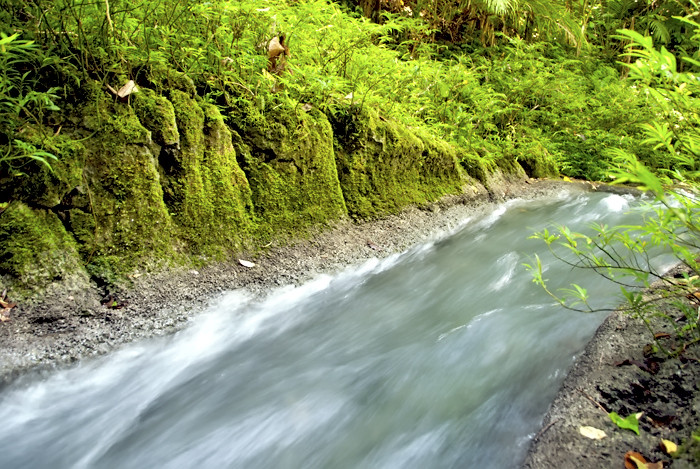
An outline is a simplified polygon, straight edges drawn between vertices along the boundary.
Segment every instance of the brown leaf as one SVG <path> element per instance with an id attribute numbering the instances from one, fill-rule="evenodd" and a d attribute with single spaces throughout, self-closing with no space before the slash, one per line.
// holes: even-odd
<path id="1" fill-rule="evenodd" d="M 650 363 L 640 361 L 632 359 L 626 359 L 623 361 L 613 363 L 616 367 L 628 365 L 633 365 L 651 374 L 655 374 L 658 369 L 658 364 L 654 362 Z M 655 367 L 652 365 L 656 365 Z"/>
<path id="2" fill-rule="evenodd" d="M 675 416 L 665 416 L 657 417 L 647 416 L 647 419 L 649 419 L 654 427 L 658 428 L 668 426 L 675 418 Z"/>
<path id="3" fill-rule="evenodd" d="M 666 338 L 672 337 L 667 333 L 656 333 L 654 336 L 655 339 Z"/>
<path id="4" fill-rule="evenodd" d="M 647 469 L 646 460 L 641 454 L 633 451 L 628 451 L 624 457 L 624 464 L 626 469 Z"/>
<path id="5" fill-rule="evenodd" d="M 3 300 L 0 300 L 0 308 L 7 309 L 11 309 L 13 308 L 18 304 L 14 303 L 10 303 Z"/>
<path id="6" fill-rule="evenodd" d="M 280 43 L 280 39 L 276 35 L 270 42 L 268 46 L 268 58 L 274 58 L 280 55 L 286 51 L 285 47 Z"/>

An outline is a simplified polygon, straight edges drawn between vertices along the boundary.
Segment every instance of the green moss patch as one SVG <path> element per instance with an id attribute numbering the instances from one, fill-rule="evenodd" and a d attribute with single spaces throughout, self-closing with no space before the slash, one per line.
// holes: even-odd
<path id="1" fill-rule="evenodd" d="M 348 210 L 356 218 L 371 218 L 386 213 L 393 213 L 410 204 L 432 201 L 444 195 L 460 192 L 467 179 L 459 164 L 456 150 L 444 142 L 440 142 L 425 132 L 412 131 L 398 123 L 382 119 L 375 111 L 365 109 L 361 113 L 350 107 L 346 112 L 337 113 L 333 118 L 336 156 L 340 182 Z"/>
<path id="2" fill-rule="evenodd" d="M 313 225 L 337 219 L 347 214 L 346 208 L 338 179 L 331 127 L 325 115 L 317 111 L 308 112 L 290 110 L 285 112 L 281 111 L 264 119 L 260 114 L 249 120 L 245 135 L 234 136 L 241 163 L 250 184 L 255 212 L 260 221 L 258 233 L 263 236 L 269 236 L 275 233 L 286 233 L 303 231 Z"/>
<path id="3" fill-rule="evenodd" d="M 0 214 L 0 271 L 3 275 L 5 284 L 27 290 L 41 290 L 52 282 L 77 276 L 86 278 L 75 242 L 67 232 L 56 214 L 46 209 L 33 209 L 20 202 L 9 204 L 7 209 Z"/>
<path id="4" fill-rule="evenodd" d="M 178 228 L 178 234 L 186 241 L 189 252 L 220 256 L 241 245 L 253 229 L 251 190 L 244 174 L 237 162 L 231 134 L 217 108 L 209 104 L 200 104 L 184 92 L 173 90 L 171 94 L 180 141 L 180 149 L 161 156 L 162 180 L 166 202 Z"/>

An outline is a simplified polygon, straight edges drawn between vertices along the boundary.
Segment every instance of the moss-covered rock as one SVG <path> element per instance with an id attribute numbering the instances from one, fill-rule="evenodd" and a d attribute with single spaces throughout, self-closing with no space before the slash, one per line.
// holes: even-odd
<path id="1" fill-rule="evenodd" d="M 21 200 L 33 206 L 51 208 L 61 204 L 66 195 L 76 187 L 82 183 L 83 167 L 85 163 L 85 149 L 81 142 L 75 140 L 73 135 L 62 134 L 53 136 L 50 129 L 42 129 L 37 126 L 28 126 L 23 135 L 25 141 L 55 156 L 57 159 L 43 158 L 50 164 L 50 168 L 45 164 L 39 161 L 30 161 L 21 168 L 24 175 L 13 178 L 5 183 L 0 183 L 1 198 L 6 200 Z"/>
<path id="2" fill-rule="evenodd" d="M 156 95 L 153 90 L 142 88 L 139 92 L 134 95 L 133 106 L 140 123 L 147 129 L 152 132 L 152 138 L 155 143 L 160 146 L 171 147 L 179 147 L 180 140 L 173 105 L 165 97 Z"/>
<path id="3" fill-rule="evenodd" d="M 80 243 L 80 250 L 92 274 L 107 280 L 136 268 L 145 259 L 170 260 L 173 254 L 173 244 L 171 238 L 171 220 L 164 202 L 157 166 L 157 161 L 150 148 L 153 142 L 147 129 L 142 126 L 133 109 L 126 104 L 107 100 L 96 100 L 84 107 L 85 121 L 94 119 L 101 122 L 95 135 L 85 141 L 87 153 L 84 171 L 85 183 L 77 188 L 70 197 L 66 224 Z"/>
<path id="4" fill-rule="evenodd" d="M 189 251 L 219 256 L 237 247 L 247 238 L 254 227 L 252 216 L 251 190 L 244 174 L 238 164 L 233 146 L 231 133 L 226 126 L 218 109 L 210 104 L 200 104 L 185 92 L 174 90 L 170 94 L 174 109 L 180 141 L 180 150 L 161 156 L 162 179 L 166 202 L 177 226 L 179 235 L 186 241 Z"/>
<path id="5" fill-rule="evenodd" d="M 337 219 L 347 214 L 338 178 L 331 127 L 325 115 L 317 111 L 309 112 L 281 111 L 266 117 L 259 115 L 249 121 L 245 135 L 234 135 L 240 161 L 251 186 L 255 213 L 260 221 L 259 234 L 266 236 L 276 233 L 304 231 L 311 226 Z"/>
<path id="6" fill-rule="evenodd" d="M 72 278 L 82 282 L 88 281 L 74 240 L 67 232 L 56 214 L 47 209 L 33 209 L 21 202 L 16 202 L 9 205 L 7 209 L 0 214 L 0 271 L 5 285 L 15 287 L 15 291 L 39 291 L 52 282 L 66 280 Z"/>
<path id="7" fill-rule="evenodd" d="M 425 132 L 412 131 L 395 122 L 382 119 L 376 112 L 366 109 L 360 112 L 350 107 L 346 112 L 334 115 L 335 150 L 340 182 L 349 213 L 358 218 L 375 217 L 385 213 L 393 213 L 410 204 L 432 201 L 444 195 L 459 193 L 468 181 L 468 177 L 460 167 L 456 150 L 446 143 L 439 141 Z"/>

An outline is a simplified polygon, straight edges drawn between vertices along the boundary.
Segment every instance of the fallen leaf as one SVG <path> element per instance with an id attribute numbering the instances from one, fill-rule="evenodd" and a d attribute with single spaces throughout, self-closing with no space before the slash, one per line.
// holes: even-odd
<path id="1" fill-rule="evenodd" d="M 669 455 L 678 451 L 678 446 L 673 442 L 669 440 L 663 439 L 662 439 L 660 443 L 660 446 L 663 452 Z"/>
<path id="2" fill-rule="evenodd" d="M 613 363 L 617 367 L 627 365 L 633 365 L 651 374 L 655 374 L 656 371 L 652 365 L 648 365 L 646 362 L 642 362 L 637 360 L 630 359 L 626 359 L 623 361 Z M 658 363 L 657 366 L 658 368 Z"/>
<path id="3" fill-rule="evenodd" d="M 11 309 L 15 307 L 16 305 L 16 303 L 10 303 L 3 300 L 0 300 L 0 308 L 7 309 Z"/>
<path id="4" fill-rule="evenodd" d="M 624 464 L 626 469 L 647 469 L 646 460 L 640 453 L 630 451 L 625 454 L 624 459 Z"/>
<path id="5" fill-rule="evenodd" d="M 256 264 L 252 262 L 246 260 L 238 259 L 239 263 L 243 266 L 249 268 L 255 267 Z"/>
<path id="6" fill-rule="evenodd" d="M 135 82 L 132 80 L 130 80 L 116 93 L 119 98 L 124 98 L 128 96 L 133 92 L 135 91 Z"/>
<path id="7" fill-rule="evenodd" d="M 5 322 L 10 321 L 10 316 L 9 318 L 10 310 L 11 309 L 7 308 L 5 309 L 0 310 L 0 322 Z"/>
<path id="8" fill-rule="evenodd" d="M 667 333 L 656 333 L 654 336 L 655 339 L 666 338 L 672 337 Z"/>
<path id="9" fill-rule="evenodd" d="M 634 432 L 639 436 L 639 425 L 638 420 L 636 414 L 632 414 L 624 419 L 619 416 L 616 412 L 610 412 L 609 416 L 614 423 L 619 427 L 624 429 L 628 429 Z"/>
<path id="10" fill-rule="evenodd" d="M 584 436 L 591 439 L 595 439 L 599 440 L 604 438 L 607 436 L 604 431 L 590 426 L 581 426 L 578 431 Z"/>
<path id="11" fill-rule="evenodd" d="M 675 418 L 675 416 L 665 416 L 655 417 L 647 416 L 647 419 L 649 419 L 654 427 L 658 428 L 668 426 Z"/>
<path id="12" fill-rule="evenodd" d="M 564 176 L 563 179 L 566 182 L 571 182 L 571 179 L 566 176 Z"/>
<path id="13" fill-rule="evenodd" d="M 382 251 L 383 249 L 374 243 L 368 240 L 367 243 L 368 246 L 372 249 L 376 251 Z"/>

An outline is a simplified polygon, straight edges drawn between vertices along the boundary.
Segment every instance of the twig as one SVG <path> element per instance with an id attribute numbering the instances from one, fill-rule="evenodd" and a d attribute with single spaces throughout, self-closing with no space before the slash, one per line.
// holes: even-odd
<path id="1" fill-rule="evenodd" d="M 605 408 L 582 389 L 578 388 L 579 393 L 580 392 L 595 405 L 603 411 L 606 415 L 606 416 L 610 414 L 609 413 Z"/>
<path id="2" fill-rule="evenodd" d="M 538 432 L 538 434 L 534 437 L 533 442 L 538 440 L 546 431 L 560 420 L 562 419 L 556 419 L 548 424 L 548 425 Z"/>
<path id="3" fill-rule="evenodd" d="M 110 16 L 110 9 L 108 0 L 105 0 L 106 13 L 106 17 L 110 30 L 110 31 L 113 35 L 114 29 L 112 20 Z"/>

